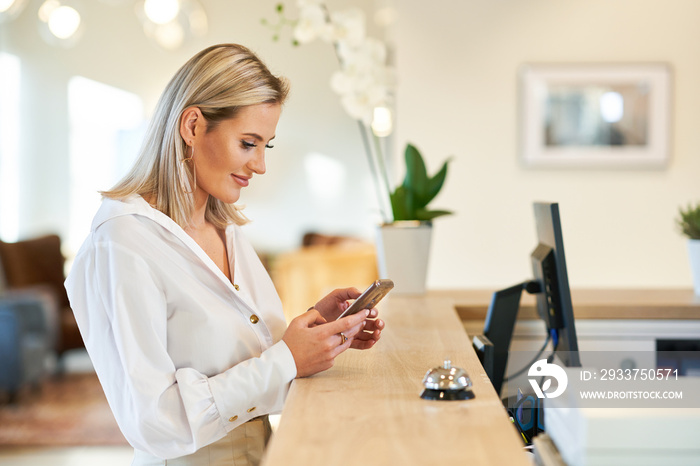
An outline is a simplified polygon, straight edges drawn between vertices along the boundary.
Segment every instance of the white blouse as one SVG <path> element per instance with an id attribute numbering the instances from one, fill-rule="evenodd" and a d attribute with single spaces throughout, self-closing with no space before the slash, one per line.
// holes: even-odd
<path id="1" fill-rule="evenodd" d="M 165 459 L 187 455 L 221 438 L 236 427 L 257 416 L 281 411 L 290 383 L 296 375 L 296 366 L 290 350 L 281 338 L 286 328 L 281 302 L 268 275 L 251 245 L 246 241 L 237 225 L 230 225 L 225 232 L 229 263 L 238 290 L 191 237 L 170 218 L 150 206 L 143 198 L 136 196 L 126 201 L 104 200 L 93 221 L 90 233 L 78 253 L 66 282 L 66 289 L 82 335 L 109 403 L 122 432 L 133 447 Z"/>

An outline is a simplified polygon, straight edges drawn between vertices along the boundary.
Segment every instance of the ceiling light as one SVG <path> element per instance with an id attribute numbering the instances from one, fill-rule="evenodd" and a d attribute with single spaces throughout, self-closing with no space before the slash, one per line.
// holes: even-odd
<path id="1" fill-rule="evenodd" d="M 149 20 L 156 24 L 166 24 L 176 18 L 180 10 L 180 6 L 178 0 L 145 0 L 144 5 L 144 12 Z"/>
<path id="2" fill-rule="evenodd" d="M 46 0 L 40 7 L 38 11 L 38 16 L 40 20 L 45 23 L 48 23 L 51 13 L 62 4 L 57 0 Z"/>
<path id="3" fill-rule="evenodd" d="M 48 21 L 48 28 L 56 37 L 63 40 L 68 39 L 76 33 L 81 23 L 81 18 L 79 13 L 73 8 L 65 5 L 57 8 L 51 12 Z"/>
<path id="4" fill-rule="evenodd" d="M 26 4 L 26 0 L 0 0 L 0 23 L 7 22 L 15 18 L 22 10 Z"/>
<path id="5" fill-rule="evenodd" d="M 171 22 L 160 26 L 155 29 L 153 34 L 156 41 L 160 46 L 167 50 L 175 50 L 183 44 L 185 35 L 183 28 L 176 22 Z"/>
<path id="6" fill-rule="evenodd" d="M 46 0 L 40 7 L 38 11 L 39 25 L 40 32 L 44 40 L 51 45 L 59 45 L 65 47 L 69 47 L 75 45 L 82 33 L 84 20 L 79 12 L 81 4 L 79 0 Z"/>
<path id="7" fill-rule="evenodd" d="M 138 4 L 137 12 L 143 26 L 144 32 L 148 38 L 161 48 L 172 51 L 177 49 L 189 40 L 195 37 L 200 37 L 206 34 L 208 30 L 208 23 L 207 16 L 199 0 L 145 0 L 143 3 Z M 176 8 L 176 14 L 167 21 L 159 23 L 158 21 L 165 21 L 171 14 L 153 17 L 148 11 L 155 6 L 149 6 L 151 1 L 153 5 L 164 6 L 166 2 L 173 2 Z"/>
<path id="8" fill-rule="evenodd" d="M 0 0 L 0 13 L 3 13 L 7 11 L 12 7 L 15 2 L 15 0 Z"/>

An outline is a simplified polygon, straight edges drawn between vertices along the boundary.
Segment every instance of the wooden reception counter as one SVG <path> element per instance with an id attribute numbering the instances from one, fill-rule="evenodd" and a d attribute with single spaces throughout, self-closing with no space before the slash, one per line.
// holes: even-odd
<path id="1" fill-rule="evenodd" d="M 455 310 L 455 299 L 447 297 L 403 297 L 390 295 L 379 307 L 387 326 L 379 343 L 370 351 L 349 350 L 338 357 L 333 368 L 320 374 L 293 382 L 279 425 L 268 446 L 263 465 L 307 466 L 320 465 L 428 465 L 432 464 L 531 465 L 519 437 L 472 348 L 471 343 Z M 465 369 L 473 382 L 474 399 L 463 401 L 430 401 L 421 399 L 422 379 L 428 370 L 442 364 L 445 359 L 450 359 L 453 365 Z"/>
<path id="2" fill-rule="evenodd" d="M 700 296 L 695 295 L 691 288 L 684 289 L 575 289 L 571 290 L 575 319 L 581 320 L 700 320 Z M 493 290 L 435 290 L 429 292 L 429 296 L 451 298 L 456 304 L 455 308 L 462 321 L 478 320 L 484 321 Z M 519 319 L 538 319 L 534 295 L 523 293 L 520 310 L 518 315 Z"/>

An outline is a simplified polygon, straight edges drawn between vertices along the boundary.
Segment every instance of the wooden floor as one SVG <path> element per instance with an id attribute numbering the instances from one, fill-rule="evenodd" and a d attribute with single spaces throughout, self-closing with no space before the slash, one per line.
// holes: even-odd
<path id="1" fill-rule="evenodd" d="M 0 448 L 0 463 L 4 466 L 41 466 L 45 465 L 58 466 L 130 466 L 133 456 L 133 449 L 129 447 L 69 447 L 67 448 Z"/>
<path id="2" fill-rule="evenodd" d="M 62 466 L 130 466 L 133 456 L 133 449 L 129 446 L 88 446 L 66 447 L 10 447 L 0 445 L 0 465 L 5 466 L 37 466 L 41 465 Z M 86 353 L 82 352 L 75 352 L 68 355 L 66 361 L 67 372 L 71 373 L 92 371 L 92 367 Z"/>

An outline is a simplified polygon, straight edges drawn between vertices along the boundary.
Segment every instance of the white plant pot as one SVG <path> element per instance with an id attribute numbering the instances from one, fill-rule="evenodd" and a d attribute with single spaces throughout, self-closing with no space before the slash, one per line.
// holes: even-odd
<path id="1" fill-rule="evenodd" d="M 700 240 L 696 239 L 688 239 L 688 247 L 689 259 L 693 281 L 694 291 L 696 295 L 700 296 Z"/>
<path id="2" fill-rule="evenodd" d="M 419 222 L 396 222 L 379 226 L 377 230 L 377 257 L 379 277 L 391 279 L 395 284 L 392 294 L 423 294 L 426 290 L 426 280 L 432 232 L 432 224 L 428 222 Z"/>

